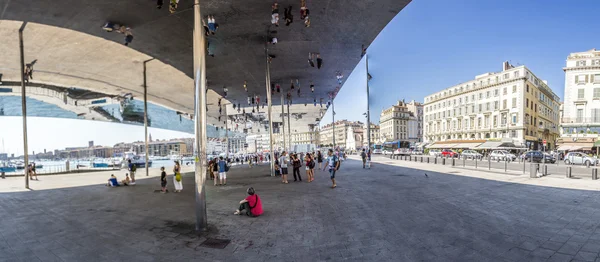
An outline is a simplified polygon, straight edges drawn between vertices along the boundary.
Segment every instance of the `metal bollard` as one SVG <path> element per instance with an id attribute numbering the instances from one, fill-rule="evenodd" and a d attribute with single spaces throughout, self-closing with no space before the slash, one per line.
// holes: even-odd
<path id="1" fill-rule="evenodd" d="M 447 158 L 442 158 L 442 165 L 445 165 L 446 159 Z"/>
<path id="2" fill-rule="evenodd" d="M 539 165 L 535 163 L 530 163 L 530 178 L 537 178 L 537 174 L 539 167 Z"/>
<path id="3" fill-rule="evenodd" d="M 507 165 L 508 161 L 505 161 L 505 172 L 507 172 Z"/>
<path id="4" fill-rule="evenodd" d="M 463 167 L 467 166 L 466 165 L 466 157 L 463 157 Z"/>
<path id="5" fill-rule="evenodd" d="M 0 174 L 0 177 L 3 179 L 5 179 L 5 173 L 3 170 Z"/>
<path id="6" fill-rule="evenodd" d="M 477 161 L 479 159 L 475 158 L 475 168 L 477 169 L 478 166 Z"/>
<path id="7" fill-rule="evenodd" d="M 390 154 L 390 159 L 393 159 L 393 154 Z"/>
<path id="8" fill-rule="evenodd" d="M 423 156 L 421 156 L 420 161 L 422 164 L 423 162 Z"/>
<path id="9" fill-rule="evenodd" d="M 548 174 L 548 166 L 546 165 L 544 165 L 543 172 L 543 176 L 547 176 Z"/>
<path id="10" fill-rule="evenodd" d="M 430 159 L 431 158 L 427 157 L 427 163 L 430 163 Z"/>
<path id="11" fill-rule="evenodd" d="M 572 170 L 570 166 L 568 168 L 567 166 L 566 173 L 566 178 L 571 178 L 572 176 Z"/>
<path id="12" fill-rule="evenodd" d="M 598 170 L 599 169 L 595 168 L 593 169 L 592 170 L 592 180 L 597 180 L 598 178 Z"/>
<path id="13" fill-rule="evenodd" d="M 437 164 L 437 158 L 438 157 L 434 158 L 434 164 Z"/>
<path id="14" fill-rule="evenodd" d="M 454 168 L 455 164 L 455 158 L 452 158 L 452 165 Z"/>
<path id="15" fill-rule="evenodd" d="M 491 157 L 488 157 L 488 170 L 491 170 Z"/>

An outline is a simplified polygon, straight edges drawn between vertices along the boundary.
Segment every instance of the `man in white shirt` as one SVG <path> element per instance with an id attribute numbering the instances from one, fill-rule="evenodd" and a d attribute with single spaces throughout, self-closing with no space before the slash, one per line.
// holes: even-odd
<path id="1" fill-rule="evenodd" d="M 282 181 L 282 183 L 288 184 L 287 176 L 288 172 L 288 163 L 287 152 L 283 151 L 281 156 L 279 160 L 279 164 L 281 169 Z"/>

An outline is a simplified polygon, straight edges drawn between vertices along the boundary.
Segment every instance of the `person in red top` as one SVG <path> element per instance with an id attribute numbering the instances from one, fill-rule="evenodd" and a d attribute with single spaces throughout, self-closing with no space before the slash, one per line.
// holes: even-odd
<path id="1" fill-rule="evenodd" d="M 244 215 L 255 217 L 259 216 L 263 213 L 262 204 L 260 198 L 255 192 L 254 188 L 251 187 L 247 189 L 247 192 L 249 196 L 245 198 L 246 199 L 240 201 L 240 204 L 239 209 L 236 210 L 234 214 L 237 215 L 241 215 L 246 214 Z"/>

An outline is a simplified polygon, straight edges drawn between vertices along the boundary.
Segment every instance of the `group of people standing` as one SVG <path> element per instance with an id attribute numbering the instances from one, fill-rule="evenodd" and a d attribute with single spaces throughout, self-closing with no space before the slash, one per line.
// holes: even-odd
<path id="1" fill-rule="evenodd" d="M 229 170 L 229 166 L 222 156 L 220 157 L 211 159 L 208 163 L 208 170 L 207 170 L 210 175 L 210 179 L 214 180 L 214 186 L 225 186 L 226 184 L 226 179 L 227 171 Z"/>
<path id="2" fill-rule="evenodd" d="M 303 161 L 304 163 L 308 182 L 314 181 L 315 172 L 314 170 L 318 162 L 318 168 L 324 170 L 329 168 L 330 178 L 332 181 L 332 188 L 336 188 L 335 177 L 335 172 L 339 169 L 340 163 L 339 159 L 333 152 L 333 150 L 329 149 L 327 158 L 324 159 L 320 151 L 308 153 L 303 157 L 292 153 L 288 159 L 288 153 L 284 151 L 281 155 L 275 162 L 275 175 L 281 175 L 283 184 L 288 184 L 288 166 L 291 165 L 293 169 L 294 182 L 302 181 L 302 178 L 300 174 L 300 169 L 302 166 Z M 322 167 L 323 160 L 327 161 L 324 167 Z"/>

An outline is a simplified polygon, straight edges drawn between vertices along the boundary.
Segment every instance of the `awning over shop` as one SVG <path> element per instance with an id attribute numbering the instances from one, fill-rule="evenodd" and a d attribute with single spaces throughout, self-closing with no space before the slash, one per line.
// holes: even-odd
<path id="1" fill-rule="evenodd" d="M 455 145 L 454 148 L 469 149 L 473 149 L 482 144 L 481 142 L 477 142 L 473 143 L 460 143 Z"/>
<path id="2" fill-rule="evenodd" d="M 582 146 L 566 144 L 562 144 L 564 145 L 560 145 L 557 149 L 559 151 L 568 151 L 581 150 Z"/>
<path id="3" fill-rule="evenodd" d="M 438 143 L 433 143 L 435 144 L 428 145 L 427 148 L 436 149 L 446 149 L 453 148 L 455 147 L 453 146 L 457 144 L 453 144 L 442 143 L 444 144 Z"/>
<path id="4" fill-rule="evenodd" d="M 495 149 L 499 147 L 499 146 L 503 144 L 503 142 L 499 141 L 487 141 L 482 144 L 476 147 L 475 149 Z"/>

